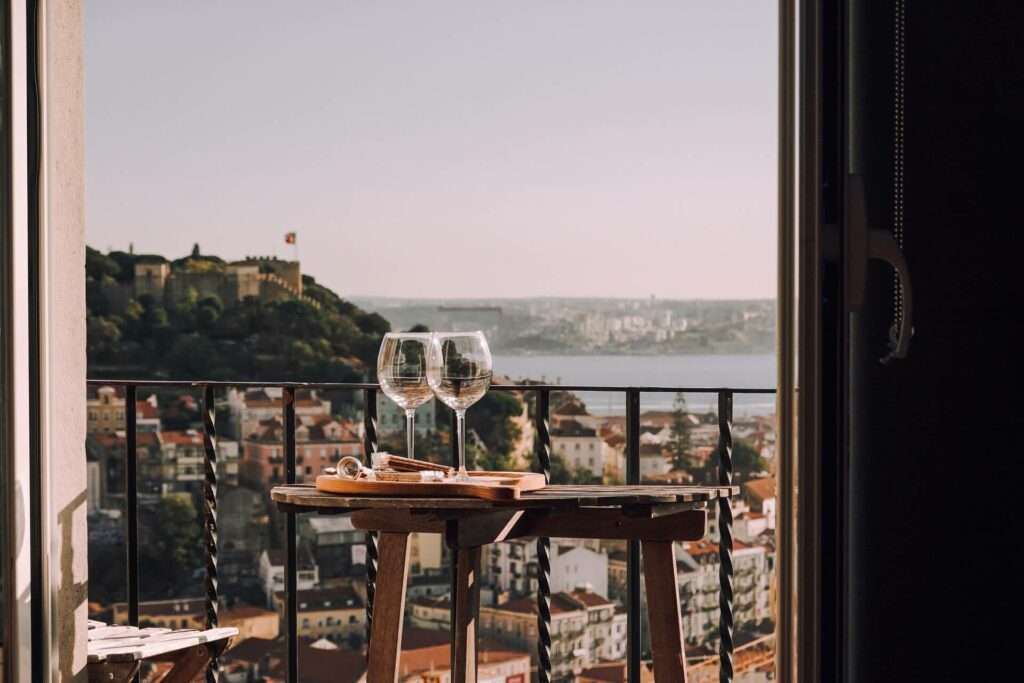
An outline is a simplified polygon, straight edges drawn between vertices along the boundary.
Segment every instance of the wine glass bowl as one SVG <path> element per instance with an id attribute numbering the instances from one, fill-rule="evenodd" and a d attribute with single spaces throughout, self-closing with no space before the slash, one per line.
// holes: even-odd
<path id="1" fill-rule="evenodd" d="M 456 412 L 459 465 L 458 480 L 465 481 L 469 478 L 465 468 L 465 411 L 483 397 L 490 386 L 492 375 L 492 360 L 487 342 L 482 332 L 469 332 L 435 333 L 430 348 L 427 370 L 428 384 L 437 398 Z"/>
<path id="2" fill-rule="evenodd" d="M 433 397 L 434 393 L 427 377 L 427 368 L 433 334 L 429 333 L 386 333 L 382 342 L 377 362 L 378 381 L 384 394 L 405 411 L 407 420 L 407 457 L 414 458 L 415 410 Z"/>

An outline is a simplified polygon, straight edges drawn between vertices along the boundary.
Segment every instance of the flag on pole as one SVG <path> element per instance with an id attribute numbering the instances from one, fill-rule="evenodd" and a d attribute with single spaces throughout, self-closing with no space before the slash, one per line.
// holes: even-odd
<path id="1" fill-rule="evenodd" d="M 296 238 L 297 237 L 296 232 L 288 232 L 285 236 L 285 244 L 296 244 L 297 241 Z"/>

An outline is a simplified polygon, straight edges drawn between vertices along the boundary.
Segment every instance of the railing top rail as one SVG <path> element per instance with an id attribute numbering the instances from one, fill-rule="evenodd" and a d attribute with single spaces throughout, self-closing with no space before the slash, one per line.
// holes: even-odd
<path id="1" fill-rule="evenodd" d="M 108 378 L 90 378 L 85 381 L 88 386 L 127 386 L 164 388 L 201 388 L 206 387 L 243 389 L 248 388 L 292 388 L 361 390 L 380 388 L 378 383 L 247 381 L 196 380 L 147 380 Z M 541 384 L 523 383 L 521 384 L 491 384 L 492 389 L 503 391 L 562 391 L 623 392 L 635 391 L 643 393 L 713 393 L 730 392 L 734 394 L 776 394 L 776 388 L 727 387 L 723 386 L 701 387 L 673 386 L 597 385 Z"/>

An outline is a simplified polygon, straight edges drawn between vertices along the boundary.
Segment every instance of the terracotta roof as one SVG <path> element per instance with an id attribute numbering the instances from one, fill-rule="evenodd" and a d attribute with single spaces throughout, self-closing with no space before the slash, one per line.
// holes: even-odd
<path id="1" fill-rule="evenodd" d="M 664 485 L 681 484 L 686 484 L 691 482 L 693 478 L 689 473 L 681 470 L 676 470 L 665 473 L 654 474 L 643 477 L 642 483 L 660 484 Z"/>
<path id="2" fill-rule="evenodd" d="M 366 671 L 366 657 L 361 651 L 340 649 L 330 650 L 312 647 L 308 644 L 301 644 L 297 649 L 297 657 L 303 683 L 355 683 L 363 678 Z M 270 671 L 271 675 L 285 681 L 287 662 L 283 657 Z"/>
<path id="3" fill-rule="evenodd" d="M 776 493 L 776 481 L 774 477 L 767 477 L 756 479 L 743 483 L 743 492 L 750 495 L 757 500 L 763 501 L 764 499 L 775 497 Z"/>
<path id="4" fill-rule="evenodd" d="M 577 680 L 586 683 L 597 682 L 606 683 L 623 683 L 627 680 L 626 673 L 626 663 L 622 661 L 617 662 L 603 662 L 589 668 L 582 670 Z"/>
<path id="5" fill-rule="evenodd" d="M 658 444 L 641 444 L 640 449 L 640 453 L 641 457 L 646 456 L 664 456 L 664 448 Z"/>
<path id="6" fill-rule="evenodd" d="M 415 598 L 409 601 L 411 604 L 423 607 L 443 609 L 450 609 L 451 605 L 450 598 L 446 595 L 439 595 L 437 596 L 423 596 Z"/>
<path id="7" fill-rule="evenodd" d="M 312 556 L 308 549 L 305 545 L 300 545 L 297 549 L 297 568 L 301 570 L 308 570 L 312 569 L 316 566 Z M 271 565 L 284 567 L 286 558 L 286 553 L 285 549 L 267 549 L 266 552 Z"/>
<path id="8" fill-rule="evenodd" d="M 294 403 L 296 407 L 320 407 L 326 402 L 319 399 L 299 399 L 297 397 Z"/>
<path id="9" fill-rule="evenodd" d="M 141 401 L 136 401 L 136 410 L 137 416 L 143 419 L 159 419 L 159 412 L 157 408 L 147 401 L 139 400 Z"/>
<path id="10" fill-rule="evenodd" d="M 423 574 L 414 576 L 409 579 L 409 586 L 415 586 L 444 585 L 450 585 L 450 574 L 447 568 L 443 568 L 439 573 Z"/>
<path id="11" fill-rule="evenodd" d="M 143 601 L 139 603 L 139 618 L 161 616 L 188 616 L 205 614 L 205 598 L 198 597 L 175 600 Z M 127 603 L 117 603 L 115 607 L 121 609 L 127 609 Z"/>
<path id="12" fill-rule="evenodd" d="M 592 591 L 586 591 L 579 590 L 565 594 L 570 598 L 585 607 L 596 607 L 609 606 L 614 604 L 612 601 Z"/>
<path id="13" fill-rule="evenodd" d="M 437 645 L 410 650 L 403 649 L 400 654 L 399 669 L 399 678 L 404 680 L 422 673 L 434 671 L 450 670 L 451 643 L 445 643 Z"/>
<path id="14" fill-rule="evenodd" d="M 612 603 L 598 594 L 584 591 L 577 591 L 573 593 L 559 592 L 551 595 L 551 610 L 553 614 L 581 611 L 587 607 L 599 606 Z M 496 607 L 495 609 L 523 614 L 537 614 L 537 608 L 536 597 L 531 595 L 518 598 Z"/>
<path id="15" fill-rule="evenodd" d="M 280 639 L 248 638 L 233 645 L 222 657 L 226 660 L 234 660 L 252 663 L 257 663 L 271 653 L 280 652 L 283 656 L 285 649 L 284 641 Z"/>
<path id="16" fill-rule="evenodd" d="M 604 437 L 605 443 L 612 447 L 615 447 L 623 445 L 626 443 L 626 437 L 620 434 L 614 433 L 609 436 Z"/>
<path id="17" fill-rule="evenodd" d="M 117 448 L 124 448 L 125 444 L 125 438 L 123 433 L 109 432 L 99 432 L 87 435 L 87 439 L 91 440 L 102 447 L 110 449 Z"/>
<path id="18" fill-rule="evenodd" d="M 554 415 L 579 416 L 589 415 L 584 404 L 579 401 L 572 400 L 567 402 L 554 411 Z"/>
<path id="19" fill-rule="evenodd" d="M 432 647 L 449 643 L 452 638 L 448 630 L 427 629 L 407 626 L 403 628 L 401 650 L 414 650 Z"/>
<path id="20" fill-rule="evenodd" d="M 594 437 L 597 435 L 596 430 L 586 427 L 574 420 L 565 420 L 556 428 L 551 430 L 551 436 Z"/>
<path id="21" fill-rule="evenodd" d="M 333 588 L 302 590 L 297 592 L 296 599 L 299 612 L 322 611 L 329 610 L 362 608 L 364 603 L 362 599 L 351 586 L 341 586 Z M 280 591 L 275 594 L 279 601 L 283 602 L 285 593 Z"/>
<path id="22" fill-rule="evenodd" d="M 449 641 L 442 644 L 410 650 L 403 648 L 400 655 L 399 672 L 400 678 L 405 679 L 432 671 L 450 671 L 451 645 Z M 512 650 L 509 646 L 487 639 L 482 639 L 478 645 L 478 664 L 496 664 L 517 659 L 530 658 L 530 653 Z"/>
<path id="23" fill-rule="evenodd" d="M 161 441 L 165 444 L 185 446 L 203 446 L 203 437 L 198 431 L 191 430 L 189 431 L 164 431 L 160 432 Z"/>
<path id="24" fill-rule="evenodd" d="M 122 385 L 107 385 L 109 386 L 93 387 L 91 386 L 87 387 L 87 399 L 97 399 L 100 393 L 112 393 L 115 398 L 124 398 L 125 394 L 125 387 Z"/>
<path id="25" fill-rule="evenodd" d="M 523 614 L 537 614 L 537 609 L 536 598 L 533 596 L 524 596 L 519 598 L 509 601 L 501 605 L 496 606 L 495 609 L 505 611 Z M 554 604 L 552 604 L 552 611 L 554 611 Z"/>
<path id="26" fill-rule="evenodd" d="M 136 446 L 146 448 L 157 449 L 161 446 L 159 435 L 155 432 L 143 431 L 136 434 Z"/>
<path id="27" fill-rule="evenodd" d="M 257 617 L 266 616 L 270 616 L 276 619 L 278 616 L 276 612 L 240 602 L 228 609 L 224 609 L 220 610 L 218 615 L 221 625 L 226 625 L 230 622 Z"/>
<path id="28" fill-rule="evenodd" d="M 700 540 L 702 541 L 688 542 L 684 550 L 690 555 L 694 557 L 710 555 L 718 555 L 720 550 L 718 544 L 708 540 Z M 749 545 L 733 538 L 733 549 L 736 550 L 750 547 Z"/>
<path id="29" fill-rule="evenodd" d="M 316 416 L 311 423 L 305 424 L 297 416 L 297 443 L 361 443 L 361 439 L 350 426 L 337 420 L 330 416 Z M 283 424 L 276 418 L 269 418 L 258 422 L 261 428 L 257 434 L 249 437 L 250 440 L 281 443 L 283 439 Z M 330 436 L 325 433 L 324 428 L 332 424 L 337 424 L 341 426 L 337 436 Z"/>

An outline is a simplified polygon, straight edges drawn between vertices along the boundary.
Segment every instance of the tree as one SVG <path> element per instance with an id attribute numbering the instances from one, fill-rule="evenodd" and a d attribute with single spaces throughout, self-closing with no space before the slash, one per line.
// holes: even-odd
<path id="1" fill-rule="evenodd" d="M 431 331 L 427 325 L 423 324 L 416 324 L 409 329 L 409 333 L 428 333 Z"/>
<path id="2" fill-rule="evenodd" d="M 571 484 L 588 485 L 595 483 L 595 475 L 590 469 L 581 465 L 573 469 L 571 480 Z"/>
<path id="3" fill-rule="evenodd" d="M 692 466 L 692 459 L 690 433 L 691 426 L 688 417 L 687 406 L 684 394 L 680 392 L 676 394 L 673 409 L 670 436 L 667 445 L 670 452 L 673 469 L 678 470 L 684 470 Z"/>
<path id="4" fill-rule="evenodd" d="M 200 251 L 200 247 L 198 243 L 194 243 L 191 253 L 191 258 L 199 258 L 201 255 Z"/>
<path id="5" fill-rule="evenodd" d="M 152 596 L 164 597 L 181 584 L 188 582 L 196 570 L 202 566 L 203 551 L 201 525 L 195 507 L 190 499 L 182 496 L 166 496 L 151 510 L 142 507 L 140 518 L 140 574 L 146 577 L 144 584 Z"/>
<path id="6" fill-rule="evenodd" d="M 734 442 L 732 455 L 733 469 L 735 473 L 740 474 L 749 475 L 767 471 L 769 466 L 765 460 L 749 441 L 738 439 Z"/>
<path id="7" fill-rule="evenodd" d="M 162 256 L 114 252 L 105 256 L 91 249 L 86 277 L 89 332 L 88 357 L 90 364 L 131 366 L 134 374 L 141 365 L 151 377 L 179 379 L 237 379 L 268 380 L 295 379 L 340 382 L 365 380 L 375 367 L 381 336 L 391 329 L 387 319 L 365 311 L 304 275 L 303 282 L 306 299 L 269 300 L 254 296 L 227 302 L 214 295 L 202 297 L 192 289 L 164 307 L 164 295 L 144 294 L 117 307 L 116 299 L 108 296 L 103 283 L 132 281 L 136 260 L 168 263 Z M 223 259 L 194 250 L 189 256 L 169 262 L 172 272 L 216 272 L 225 268 Z M 518 435 L 502 436 L 505 428 L 495 423 L 495 434 L 488 435 L 487 446 Z"/>
<path id="8" fill-rule="evenodd" d="M 109 257 L 94 249 L 86 247 L 86 272 L 87 278 L 97 282 L 101 282 L 116 279 L 121 271 L 120 267 L 116 261 Z"/>
<path id="9" fill-rule="evenodd" d="M 491 453 L 491 458 L 497 461 L 507 461 L 521 435 L 521 428 L 512 420 L 522 414 L 523 407 L 519 399 L 511 394 L 496 391 L 489 392 L 467 412 L 467 429 L 475 430 Z"/>
<path id="10" fill-rule="evenodd" d="M 550 475 L 550 484 L 567 484 L 571 483 L 572 475 L 569 469 L 564 456 L 558 452 L 552 452 L 550 459 L 551 470 Z"/>
<path id="11" fill-rule="evenodd" d="M 744 439 L 736 439 L 733 444 L 732 455 L 733 473 L 743 480 L 748 479 L 754 474 L 768 470 L 768 465 L 754 446 Z M 706 466 L 702 469 L 693 471 L 695 484 L 710 484 L 718 482 L 718 470 L 720 458 L 719 450 L 716 448 L 708 459 Z"/>

